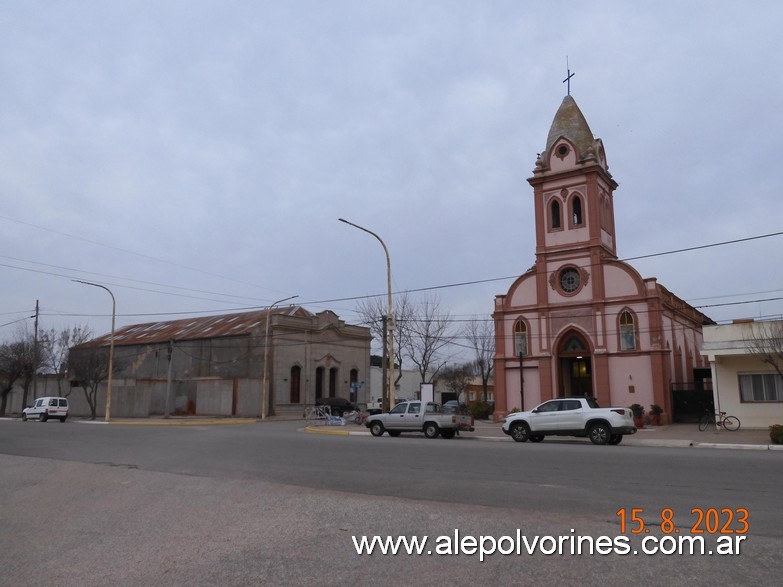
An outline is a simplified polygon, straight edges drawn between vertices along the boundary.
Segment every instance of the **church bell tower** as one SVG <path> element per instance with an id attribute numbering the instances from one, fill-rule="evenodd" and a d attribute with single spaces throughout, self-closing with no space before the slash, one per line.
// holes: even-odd
<path id="1" fill-rule="evenodd" d="M 536 160 L 534 175 L 527 180 L 534 187 L 536 227 L 536 255 L 556 258 L 589 251 L 590 255 L 617 258 L 616 252 L 613 193 L 618 185 L 609 172 L 602 140 L 594 138 L 586 120 L 572 96 L 566 95 L 555 116 L 548 135 L 546 147 Z"/>

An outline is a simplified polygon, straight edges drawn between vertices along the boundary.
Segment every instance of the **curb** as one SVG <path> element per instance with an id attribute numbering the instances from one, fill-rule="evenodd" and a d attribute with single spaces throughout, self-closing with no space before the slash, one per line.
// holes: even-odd
<path id="1" fill-rule="evenodd" d="M 671 448 L 722 449 L 768 451 L 783 451 L 783 445 L 749 444 L 716 443 L 696 442 L 685 439 L 672 439 L 666 440 L 644 439 L 626 443 L 625 446 L 638 446 Z M 370 432 L 340 429 L 335 427 L 329 428 L 321 426 L 307 426 L 301 430 L 307 433 L 346 436 L 354 435 L 361 436 L 370 436 Z M 466 436 L 461 438 L 468 439 L 495 442 L 501 441 L 506 442 L 512 440 L 508 437 L 492 436 Z M 559 442 L 564 443 L 573 442 L 574 439 L 564 439 L 560 440 L 552 438 L 550 442 Z"/>
<path id="2" fill-rule="evenodd" d="M 119 421 L 99 422 L 105 424 L 127 426 L 192 426 L 215 425 L 236 425 L 257 423 L 255 419 L 234 419 L 230 420 L 176 420 L 132 421 Z M 87 423 L 99 423 L 97 422 L 84 422 Z"/>
<path id="3" fill-rule="evenodd" d="M 783 445 L 771 445 L 733 444 L 709 443 L 694 443 L 692 446 L 696 448 L 719 448 L 741 450 L 767 450 L 772 451 L 783 450 Z"/>
<path id="4" fill-rule="evenodd" d="M 315 434 L 337 435 L 346 436 L 353 434 L 351 431 L 338 429 L 328 429 L 320 427 L 306 426 L 304 429 L 305 432 Z"/>

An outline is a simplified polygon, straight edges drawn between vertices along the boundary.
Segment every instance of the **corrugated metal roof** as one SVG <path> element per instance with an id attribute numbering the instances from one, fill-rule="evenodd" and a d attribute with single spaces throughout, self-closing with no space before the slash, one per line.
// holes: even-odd
<path id="1" fill-rule="evenodd" d="M 154 322 L 127 326 L 115 331 L 115 346 L 159 343 L 174 340 L 191 340 L 246 335 L 257 331 L 259 327 L 264 329 L 269 309 L 259 311 L 182 319 L 171 321 Z M 270 313 L 307 317 L 313 315 L 299 305 L 272 309 Z M 108 346 L 112 337 L 110 333 L 84 343 L 80 348 Z"/>

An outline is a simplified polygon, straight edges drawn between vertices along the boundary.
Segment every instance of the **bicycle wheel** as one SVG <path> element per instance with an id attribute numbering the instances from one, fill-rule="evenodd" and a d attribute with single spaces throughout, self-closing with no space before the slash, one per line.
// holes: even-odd
<path id="1" fill-rule="evenodd" d="M 727 416 L 722 422 L 724 429 L 731 431 L 737 431 L 740 427 L 740 422 L 738 418 L 733 416 Z"/>
<path id="2" fill-rule="evenodd" d="M 714 417 L 707 414 L 700 419 L 698 429 L 699 427 L 699 431 L 705 431 L 709 425 L 714 423 Z"/>

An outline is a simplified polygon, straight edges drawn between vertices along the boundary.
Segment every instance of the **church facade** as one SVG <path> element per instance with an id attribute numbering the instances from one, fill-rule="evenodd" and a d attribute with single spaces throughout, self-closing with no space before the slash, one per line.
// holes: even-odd
<path id="1" fill-rule="evenodd" d="M 495 371 L 495 418 L 501 418 L 515 407 L 526 411 L 551 398 L 594 395 L 602 406 L 628 406 L 640 403 L 648 412 L 652 403 L 664 409 L 664 421 L 670 421 L 673 408 L 672 390 L 679 385 L 691 385 L 709 369 L 701 353 L 702 325 L 715 323 L 659 284 L 655 278 L 643 278 L 631 265 L 618 259 L 615 226 L 614 193 L 618 185 L 609 172 L 603 142 L 594 136 L 574 99 L 568 94 L 560 106 L 552 123 L 544 150 L 538 157 L 530 182 L 534 199 L 536 246 L 534 266 L 514 281 L 506 294 L 496 296 L 493 316 L 496 340 Z"/>

